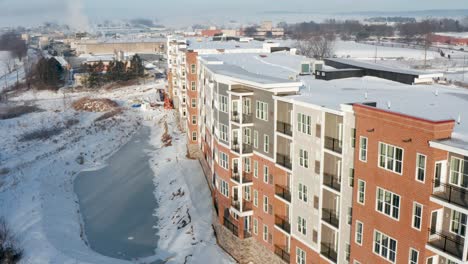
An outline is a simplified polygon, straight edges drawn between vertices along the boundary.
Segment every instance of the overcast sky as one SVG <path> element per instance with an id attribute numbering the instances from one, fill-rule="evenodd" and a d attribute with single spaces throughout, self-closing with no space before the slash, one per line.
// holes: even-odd
<path id="1" fill-rule="evenodd" d="M 47 21 L 60 21 L 68 23 L 83 24 L 88 19 L 92 21 L 110 18 L 127 18 L 144 17 L 153 19 L 157 18 L 167 23 L 176 22 L 180 19 L 185 19 L 192 17 L 224 16 L 236 20 L 239 16 L 252 15 L 251 19 L 255 19 L 255 14 L 271 11 L 330 13 L 364 11 L 403 11 L 437 9 L 468 9 L 467 0 L 333 0 L 207 0 L 82 0 L 0 0 L 0 27 L 22 24 L 27 25 L 35 24 Z"/>

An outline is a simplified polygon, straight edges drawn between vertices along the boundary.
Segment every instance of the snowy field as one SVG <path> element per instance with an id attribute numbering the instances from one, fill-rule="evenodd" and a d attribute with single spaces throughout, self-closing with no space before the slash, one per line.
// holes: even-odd
<path id="1" fill-rule="evenodd" d="M 352 41 L 337 41 L 335 44 L 335 55 L 339 57 L 348 57 L 356 59 L 374 59 L 376 54 L 375 46 L 367 44 L 359 43 Z M 424 51 L 408 48 L 387 47 L 377 46 L 377 58 L 392 59 L 402 58 L 409 59 L 424 59 Z M 441 56 L 437 52 L 429 51 L 427 55 L 428 59 L 436 58 L 437 56 Z"/>
<path id="2" fill-rule="evenodd" d="M 150 263 L 155 260 L 162 259 L 170 263 L 208 263 L 214 259 L 219 263 L 232 263 L 232 259 L 223 252 L 216 244 L 211 225 L 212 206 L 210 194 L 198 161 L 186 159 L 185 136 L 179 132 L 175 124 L 175 113 L 161 108 L 144 112 L 129 108 L 132 99 L 145 99 L 156 100 L 155 86 L 164 87 L 164 82 L 154 85 L 136 86 L 110 91 L 70 93 L 65 95 L 61 92 L 28 92 L 11 99 L 21 104 L 34 104 L 43 110 L 12 119 L 0 120 L 0 135 L 2 147 L 0 154 L 0 215 L 4 215 L 17 236 L 19 243 L 24 250 L 23 263 Z M 148 258 L 131 261 L 118 260 L 101 255 L 91 250 L 87 244 L 83 229 L 77 197 L 73 191 L 73 180 L 80 171 L 105 166 L 107 159 L 129 140 L 141 126 L 148 126 L 151 130 L 152 139 L 151 143 L 156 150 L 150 153 L 150 165 L 154 172 L 154 195 L 160 206 L 153 212 L 159 217 L 158 228 L 160 240 L 154 256 Z M 98 122 L 94 121 L 103 113 L 76 112 L 69 107 L 72 101 L 85 96 L 104 97 L 117 101 L 124 109 L 123 114 Z M 64 123 L 72 124 L 60 133 L 45 140 L 20 141 L 24 133 L 41 128 L 48 128 L 54 126 L 63 126 Z M 164 123 L 168 124 L 169 132 L 173 138 L 172 146 L 163 147 L 160 139 L 163 132 Z M 76 162 L 79 156 L 84 158 L 84 163 Z"/>

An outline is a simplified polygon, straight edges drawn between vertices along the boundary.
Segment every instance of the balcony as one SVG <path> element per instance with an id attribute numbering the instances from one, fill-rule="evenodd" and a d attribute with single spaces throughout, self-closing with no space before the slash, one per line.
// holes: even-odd
<path id="1" fill-rule="evenodd" d="M 276 195 L 289 202 L 291 202 L 291 193 L 289 189 L 289 188 L 283 186 L 277 185 L 275 185 L 275 195 Z"/>
<path id="2" fill-rule="evenodd" d="M 231 179 L 239 183 L 241 183 L 240 180 L 240 175 L 238 169 L 233 169 L 231 175 Z"/>
<path id="3" fill-rule="evenodd" d="M 275 215 L 275 226 L 276 226 L 285 232 L 289 234 L 290 234 L 291 228 L 291 224 L 285 219 L 284 218 L 277 215 Z"/>
<path id="4" fill-rule="evenodd" d="M 240 113 L 236 111 L 232 111 L 231 114 L 231 121 L 236 123 L 243 124 L 248 124 L 253 122 L 253 119 L 251 114 L 242 114 L 242 123 L 240 118 L 241 116 L 241 114 Z"/>
<path id="5" fill-rule="evenodd" d="M 238 227 L 232 223 L 229 219 L 229 218 L 224 217 L 223 225 L 229 230 L 233 233 L 233 235 L 237 236 L 237 237 L 239 236 L 238 231 Z"/>
<path id="6" fill-rule="evenodd" d="M 342 153 L 342 141 L 338 139 L 331 137 L 326 136 L 325 139 L 325 148 L 332 151 L 337 153 L 340 154 Z"/>
<path id="7" fill-rule="evenodd" d="M 322 220 L 333 226 L 337 228 L 339 228 L 339 217 L 334 210 L 323 208 L 322 211 Z"/>
<path id="8" fill-rule="evenodd" d="M 243 200 L 242 203 L 242 209 L 241 206 L 241 202 L 239 201 L 232 200 L 231 202 L 231 206 L 237 210 L 237 211 L 241 212 L 245 212 L 252 211 L 252 203 L 248 201 Z"/>
<path id="9" fill-rule="evenodd" d="M 250 230 L 244 230 L 243 234 L 244 234 L 243 238 L 246 239 L 252 237 L 252 234 Z"/>
<path id="10" fill-rule="evenodd" d="M 237 140 L 233 140 L 231 143 L 231 150 L 235 152 L 240 154 L 240 146 Z"/>
<path id="11" fill-rule="evenodd" d="M 284 247 L 282 247 L 275 245 L 275 251 L 274 249 L 275 254 L 285 262 L 288 263 L 290 263 L 290 255 Z"/>
<path id="12" fill-rule="evenodd" d="M 292 136 L 293 135 L 292 128 L 291 124 L 285 123 L 286 122 L 277 121 L 277 132 L 281 133 L 288 136 Z"/>
<path id="13" fill-rule="evenodd" d="M 428 245 L 433 247 L 461 260 L 463 259 L 464 238 L 459 236 L 455 236 L 451 234 L 450 235 L 435 231 L 434 229 L 428 228 Z"/>
<path id="14" fill-rule="evenodd" d="M 468 207 L 468 190 L 460 187 L 448 184 L 441 183 L 440 181 L 433 181 L 433 196 L 444 201 L 460 206 L 465 208 Z"/>
<path id="15" fill-rule="evenodd" d="M 282 166 L 288 169 L 292 169 L 292 164 L 291 157 L 288 155 L 286 155 L 278 153 L 276 155 L 276 162 L 277 164 Z"/>
<path id="16" fill-rule="evenodd" d="M 335 249 L 333 248 L 331 244 L 327 243 L 321 243 L 321 247 L 320 251 L 321 255 L 325 256 L 328 259 L 335 263 L 337 262 L 337 253 Z"/>
<path id="17" fill-rule="evenodd" d="M 324 185 L 325 185 L 339 192 L 340 192 L 341 188 L 341 183 L 338 177 L 335 175 L 324 172 L 323 175 L 324 179 L 323 180 Z"/>
<path id="18" fill-rule="evenodd" d="M 251 144 L 247 144 L 246 143 L 242 144 L 242 154 L 251 154 L 253 151 L 252 145 Z"/>

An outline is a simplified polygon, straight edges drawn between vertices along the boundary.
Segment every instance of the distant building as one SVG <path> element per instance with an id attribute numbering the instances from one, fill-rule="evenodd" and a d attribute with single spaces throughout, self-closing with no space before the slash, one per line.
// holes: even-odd
<path id="1" fill-rule="evenodd" d="M 261 25 L 261 26 L 256 28 L 256 31 L 253 37 L 266 38 L 283 38 L 284 36 L 284 29 L 282 28 L 277 27 L 273 27 L 273 23 L 270 21 L 264 21 Z M 245 28 L 242 32 L 243 35 L 245 35 Z"/>
<path id="2" fill-rule="evenodd" d="M 434 42 L 442 44 L 446 44 L 464 46 L 468 46 L 468 32 L 463 32 L 465 33 L 437 33 L 431 36 L 431 41 Z"/>
<path id="3" fill-rule="evenodd" d="M 166 39 L 158 38 L 144 38 L 140 39 L 103 39 L 81 40 L 72 43 L 71 47 L 76 50 L 77 54 L 113 54 L 116 50 L 120 50 L 126 53 L 165 53 L 166 47 Z"/>

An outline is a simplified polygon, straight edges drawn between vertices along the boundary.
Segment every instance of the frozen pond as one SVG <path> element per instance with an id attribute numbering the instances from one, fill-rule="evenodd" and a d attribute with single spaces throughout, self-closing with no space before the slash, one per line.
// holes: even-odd
<path id="1" fill-rule="evenodd" d="M 145 152 L 153 150 L 149 143 L 150 131 L 149 127 L 143 127 L 134 137 L 107 161 L 107 166 L 99 170 L 81 172 L 77 177 L 74 183 L 74 189 L 79 199 L 79 203 L 86 235 L 91 248 L 97 252 L 110 257 L 130 260 L 154 255 L 157 246 L 158 238 L 155 234 L 158 230 L 153 227 L 157 222 L 157 218 L 153 214 L 157 204 L 154 195 L 153 173 L 149 164 L 149 156 Z"/>

